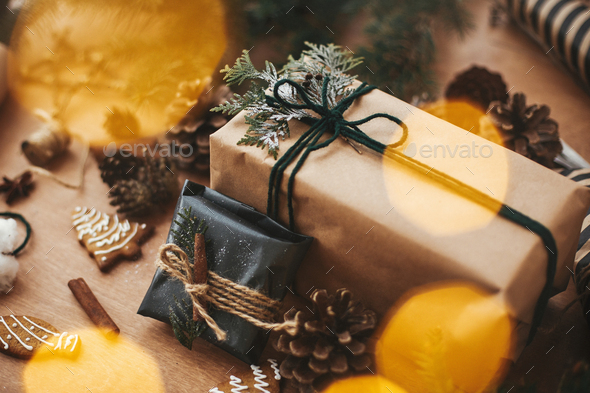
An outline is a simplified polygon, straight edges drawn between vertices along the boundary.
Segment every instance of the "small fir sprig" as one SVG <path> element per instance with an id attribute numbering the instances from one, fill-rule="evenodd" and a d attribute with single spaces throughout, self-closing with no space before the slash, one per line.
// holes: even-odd
<path id="1" fill-rule="evenodd" d="M 192 215 L 192 207 L 184 208 L 177 214 L 182 220 L 174 220 L 174 223 L 178 225 L 179 230 L 172 229 L 174 243 L 180 247 L 185 252 L 189 259 L 191 266 L 194 264 L 194 243 L 196 234 L 204 234 L 208 228 L 205 224 L 205 219 L 198 220 L 195 216 Z"/>
<path id="2" fill-rule="evenodd" d="M 203 333 L 207 326 L 203 321 L 193 321 L 193 316 L 187 310 L 193 310 L 192 305 L 189 305 L 183 298 L 182 303 L 174 296 L 176 307 L 184 318 L 181 318 L 173 308 L 169 307 L 170 314 L 169 318 L 175 335 L 179 342 L 188 349 L 192 349 L 192 342 Z M 181 209 L 178 214 L 181 220 L 173 220 L 179 226 L 178 230 L 172 229 L 174 243 L 180 247 L 188 256 L 191 269 L 194 263 L 194 241 L 196 234 L 204 234 L 208 228 L 205 224 L 204 219 L 198 220 L 192 213 L 192 207 Z M 193 274 L 192 270 L 191 272 L 183 272 L 186 274 Z"/>
<path id="3" fill-rule="evenodd" d="M 253 64 L 246 49 L 233 67 L 226 66 L 221 72 L 225 74 L 224 79 L 228 85 L 240 84 L 247 80 L 252 80 L 249 91 L 242 95 L 236 94 L 224 104 L 211 110 L 232 115 L 244 110 L 246 111 L 245 120 L 249 127 L 246 134 L 237 144 L 253 145 L 265 149 L 276 159 L 278 154 L 279 142 L 290 136 L 288 121 L 295 119 L 299 120 L 313 116 L 302 109 L 293 109 L 283 106 L 267 97 L 265 89 L 272 91 L 276 83 L 282 79 L 290 79 L 301 83 L 313 103 L 322 104 L 321 94 L 324 77 L 330 76 L 327 99 L 329 108 L 335 107 L 339 100 L 349 95 L 353 90 L 349 88 L 356 77 L 346 73 L 363 62 L 361 58 L 356 58 L 348 51 L 334 44 L 318 45 L 306 42 L 309 49 L 303 51 L 299 60 L 289 56 L 287 64 L 279 72 L 272 63 L 266 61 L 264 70 L 258 70 Z M 284 100 L 291 103 L 298 103 L 297 91 L 286 83 L 279 88 L 279 93 Z"/>
<path id="4" fill-rule="evenodd" d="M 170 313 L 170 321 L 175 335 L 178 341 L 185 347 L 190 350 L 192 349 L 192 344 L 195 339 L 200 336 L 207 327 L 207 325 L 202 321 L 194 321 L 191 315 L 185 310 L 193 308 L 183 299 L 181 303 L 175 295 L 173 295 L 177 310 L 179 310 L 184 318 L 184 321 L 180 318 L 175 310 L 171 307 L 169 307 Z"/>

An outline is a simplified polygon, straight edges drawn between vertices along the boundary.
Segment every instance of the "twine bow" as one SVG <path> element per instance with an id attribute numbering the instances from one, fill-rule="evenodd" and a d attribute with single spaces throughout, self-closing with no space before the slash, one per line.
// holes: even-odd
<path id="1" fill-rule="evenodd" d="M 182 249 L 174 244 L 165 244 L 159 248 L 159 257 L 156 262 L 157 266 L 173 277 L 181 281 L 190 297 L 194 307 L 206 323 L 215 333 L 218 341 L 224 341 L 228 334 L 223 331 L 209 314 L 205 305 L 208 303 L 223 311 L 230 313 L 239 317 L 262 329 L 270 330 L 272 329 L 283 330 L 292 335 L 296 333 L 297 327 L 294 321 L 288 321 L 281 323 L 275 323 L 274 321 L 280 310 L 281 302 L 270 298 L 251 288 L 238 284 L 211 271 L 208 272 L 208 279 L 207 283 L 198 284 L 194 282 L 191 265 L 188 257 Z"/>
<path id="2" fill-rule="evenodd" d="M 540 323 L 549 298 L 550 298 L 557 264 L 557 246 L 549 229 L 539 222 L 521 213 L 517 210 L 459 180 L 404 154 L 396 149 L 404 143 L 408 136 L 408 126 L 397 117 L 384 113 L 376 113 L 355 121 L 345 120 L 343 115 L 356 99 L 377 88 L 363 83 L 350 94 L 339 101 L 334 107 L 330 108 L 328 98 L 328 86 L 330 79 L 327 75 L 323 82 L 321 97 L 322 105 L 312 102 L 304 88 L 296 82 L 288 79 L 283 79 L 274 84 L 273 97 L 267 95 L 267 104 L 276 107 L 280 105 L 292 109 L 304 109 L 316 113 L 319 117 L 307 117 L 301 120 L 311 127 L 277 160 L 270 173 L 267 206 L 267 214 L 274 219 L 278 218 L 280 192 L 284 171 L 297 157 L 301 155 L 291 173 L 287 187 L 287 199 L 290 229 L 294 228 L 293 190 L 295 177 L 311 152 L 327 147 L 340 136 L 347 138 L 419 172 L 471 200 L 538 235 L 547 249 L 548 259 L 546 273 L 547 279 L 535 308 L 529 339 L 531 341 Z M 368 136 L 358 127 L 376 118 L 385 118 L 398 124 L 402 128 L 403 134 L 397 142 L 386 145 Z M 302 103 L 291 103 L 282 98 L 279 89 L 286 83 L 296 90 Z M 332 136 L 320 142 L 320 138 L 327 132 L 333 132 Z"/>

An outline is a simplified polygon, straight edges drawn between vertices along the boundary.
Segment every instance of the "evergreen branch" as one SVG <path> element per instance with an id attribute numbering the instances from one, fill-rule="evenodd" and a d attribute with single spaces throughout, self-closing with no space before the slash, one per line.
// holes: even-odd
<path id="1" fill-rule="evenodd" d="M 170 314 L 169 319 L 175 335 L 179 342 L 188 349 L 192 349 L 192 343 L 196 337 L 200 336 L 207 326 L 203 321 L 193 321 L 192 310 L 192 303 L 190 306 L 183 298 L 182 303 L 173 295 L 176 306 L 176 311 L 171 307 L 169 307 Z M 208 228 L 205 224 L 205 219 L 198 220 L 192 213 L 192 207 L 181 209 L 178 213 L 180 220 L 174 220 L 174 224 L 178 225 L 178 230 L 172 229 L 173 240 L 187 255 L 191 268 L 191 272 L 183 272 L 186 274 L 192 274 L 192 267 L 194 263 L 194 240 L 197 234 L 204 234 Z M 190 313 L 186 310 L 191 309 Z"/>
<path id="2" fill-rule="evenodd" d="M 234 96 L 223 104 L 210 110 L 213 112 L 218 112 L 227 113 L 230 115 L 234 115 L 247 108 L 254 108 L 265 103 L 266 97 L 264 90 L 261 86 L 254 82 L 252 82 L 249 90 L 242 96 L 234 92 Z"/>
<path id="3" fill-rule="evenodd" d="M 237 59 L 235 65 L 231 68 L 227 65 L 219 72 L 227 74 L 223 78 L 229 86 L 236 84 L 240 85 L 242 83 L 246 80 L 251 79 L 261 79 L 261 74 L 254 66 L 251 60 L 249 55 L 248 50 L 243 50 L 242 56 Z"/>
<path id="4" fill-rule="evenodd" d="M 354 57 L 350 52 L 335 44 L 317 45 L 307 42 L 308 49 L 303 51 L 299 60 L 290 56 L 288 62 L 279 72 L 271 62 L 266 61 L 264 70 L 258 72 L 252 63 L 247 51 L 244 51 L 241 57 L 237 59 L 233 68 L 226 67 L 222 72 L 226 73 L 225 79 L 229 85 L 243 82 L 248 79 L 259 79 L 269 84 L 266 88 L 272 90 L 279 80 L 285 78 L 302 81 L 308 80 L 304 85 L 309 98 L 317 104 L 322 105 L 321 91 L 324 77 L 330 76 L 327 99 L 328 107 L 334 107 L 341 98 L 351 93 L 348 88 L 356 77 L 345 73 L 362 63 L 362 59 Z M 235 94 L 233 98 L 224 104 L 212 109 L 212 111 L 233 114 L 246 110 L 245 121 L 249 126 L 245 136 L 239 141 L 238 145 L 256 146 L 266 150 L 277 160 L 280 141 L 291 135 L 288 122 L 294 119 L 299 120 L 313 116 L 302 109 L 293 109 L 278 103 L 278 101 L 266 95 L 265 88 L 253 81 L 248 92 L 243 95 Z M 296 89 L 287 84 L 282 84 L 277 92 L 283 100 L 294 104 L 300 102 Z M 306 74 L 321 75 L 318 79 L 306 79 Z"/>
<path id="5" fill-rule="evenodd" d="M 302 52 L 303 55 L 301 61 L 306 55 L 310 59 L 320 64 L 322 64 L 327 68 L 333 72 L 345 73 L 359 65 L 363 62 L 363 58 L 355 57 L 351 53 L 343 50 L 341 46 L 330 44 L 326 46 L 322 45 L 317 45 L 309 42 L 305 42 L 305 45 L 311 48 Z"/>
<path id="6" fill-rule="evenodd" d="M 186 322 L 183 322 L 173 308 L 169 306 L 170 316 L 170 320 L 175 336 L 182 345 L 191 351 L 193 341 L 203 333 L 207 326 L 203 321 L 193 321 L 192 315 L 189 315 L 186 309 L 191 308 L 189 304 L 183 299 L 181 304 L 177 297 L 173 295 L 177 308 L 182 314 Z"/>
<path id="7" fill-rule="evenodd" d="M 178 216 L 182 219 L 173 221 L 179 228 L 178 230 L 172 229 L 173 239 L 174 243 L 176 244 L 185 252 L 189 259 L 191 266 L 194 262 L 194 240 L 197 233 L 205 234 L 207 228 L 204 223 L 204 220 L 197 220 L 197 218 L 192 215 L 192 209 L 191 207 L 185 208 L 178 212 Z"/>

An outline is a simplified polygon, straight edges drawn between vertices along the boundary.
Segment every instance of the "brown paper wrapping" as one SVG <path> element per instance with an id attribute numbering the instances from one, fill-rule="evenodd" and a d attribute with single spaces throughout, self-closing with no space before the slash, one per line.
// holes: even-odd
<path id="1" fill-rule="evenodd" d="M 294 201 L 296 230 L 315 239 L 297 275 L 296 292 L 308 296 L 314 288 L 334 289 L 345 287 L 351 290 L 369 307 L 383 315 L 405 291 L 420 285 L 443 280 L 458 280 L 472 282 L 494 293 L 505 302 L 511 315 L 517 320 L 521 347 L 530 327 L 536 302 L 546 281 L 547 251 L 541 239 L 527 229 L 500 217 L 421 174 L 365 148 L 360 155 L 344 141 L 339 139 L 327 147 L 312 153 L 295 178 Z M 515 153 L 437 118 L 380 91 L 376 90 L 356 100 L 345 114 L 346 120 L 356 120 L 377 112 L 386 112 L 403 120 L 409 128 L 409 136 L 402 149 L 422 162 L 489 194 L 543 224 L 552 231 L 558 248 L 558 263 L 554 286 L 557 292 L 566 288 L 582 221 L 590 203 L 589 190 Z M 211 188 L 266 212 L 269 172 L 276 161 L 264 150 L 254 147 L 236 145 L 248 129 L 241 113 L 211 137 Z M 377 119 L 360 127 L 368 135 L 384 143 L 393 143 L 401 136 L 401 128 L 389 120 Z M 309 126 L 295 121 L 290 123 L 291 137 L 281 142 L 280 152 L 286 151 Z M 280 221 L 287 224 L 286 185 L 293 163 L 285 173 L 282 186 Z"/>

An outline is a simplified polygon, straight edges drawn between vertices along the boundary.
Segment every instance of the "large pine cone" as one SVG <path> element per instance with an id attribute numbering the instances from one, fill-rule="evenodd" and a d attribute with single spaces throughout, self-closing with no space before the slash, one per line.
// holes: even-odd
<path id="1" fill-rule="evenodd" d="M 549 168 L 554 168 L 554 159 L 562 150 L 558 129 L 558 125 L 553 119 L 549 118 L 550 110 L 547 105 L 537 106 L 539 105 L 526 106 L 526 96 L 522 93 L 515 93 L 507 103 L 497 101 L 490 104 L 489 116 L 493 124 L 500 129 L 505 146 Z"/>
<path id="2" fill-rule="evenodd" d="M 373 358 L 367 351 L 367 342 L 376 325 L 376 316 L 374 312 L 365 308 L 360 302 L 354 300 L 351 292 L 345 289 L 339 289 L 334 296 L 328 296 L 326 290 L 315 290 L 312 294 L 313 312 L 292 309 L 285 314 L 285 321 L 295 321 L 297 325 L 296 335 L 282 334 L 273 344 L 275 349 L 289 355 L 280 365 L 281 376 L 289 380 L 290 389 L 302 393 L 311 393 L 333 379 L 345 376 L 353 372 L 366 371 Z"/>
<path id="3" fill-rule="evenodd" d="M 140 215 L 148 212 L 173 199 L 177 193 L 178 185 L 177 176 L 173 173 L 174 166 L 170 159 L 164 157 L 154 158 L 147 154 L 143 157 L 123 157 L 118 152 L 115 156 L 105 158 L 100 165 L 101 173 L 104 182 L 112 187 L 108 194 L 111 199 L 110 204 L 118 207 L 117 212 L 132 215 Z"/>
<path id="4" fill-rule="evenodd" d="M 485 112 L 492 101 L 497 101 L 506 102 L 508 98 L 507 91 L 507 87 L 500 74 L 491 72 L 482 67 L 473 66 L 469 69 L 457 75 L 453 81 L 448 86 L 445 93 L 446 98 L 452 100 L 465 100 L 478 107 Z"/>

